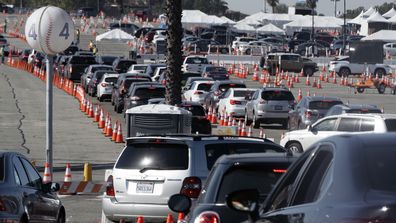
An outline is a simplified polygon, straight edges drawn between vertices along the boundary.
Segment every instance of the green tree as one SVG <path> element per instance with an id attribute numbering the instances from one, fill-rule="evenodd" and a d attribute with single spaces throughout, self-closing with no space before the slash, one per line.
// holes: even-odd
<path id="1" fill-rule="evenodd" d="M 279 4 L 279 0 L 266 0 L 268 4 L 272 7 L 272 13 L 274 13 L 275 9 L 275 7 Z"/>
<path id="2" fill-rule="evenodd" d="M 181 104 L 181 78 L 182 56 L 182 50 L 181 48 L 182 44 L 181 40 L 183 35 L 181 19 L 182 15 L 182 4 L 181 0 L 166 0 L 166 14 L 168 18 L 168 30 L 167 47 L 167 59 L 166 61 L 167 65 L 166 74 L 166 103 L 170 105 L 177 105 Z"/>
<path id="3" fill-rule="evenodd" d="M 288 7 L 287 5 L 282 3 L 282 4 L 277 5 L 274 9 L 274 13 L 282 14 L 287 13 L 288 13 Z"/>

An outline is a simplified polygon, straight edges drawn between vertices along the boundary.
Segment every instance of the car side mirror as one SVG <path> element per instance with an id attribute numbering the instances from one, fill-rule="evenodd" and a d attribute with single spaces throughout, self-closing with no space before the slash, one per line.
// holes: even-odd
<path id="1" fill-rule="evenodd" d="M 45 193 L 56 192 L 60 190 L 60 186 L 59 183 L 51 182 L 47 183 L 46 183 L 42 185 L 42 189 Z"/>
<path id="2" fill-rule="evenodd" d="M 183 213 L 187 214 L 190 210 L 191 204 L 191 199 L 188 197 L 184 195 L 180 194 L 175 194 L 171 196 L 168 201 L 168 207 L 173 211 L 179 213 Z"/>
<path id="3" fill-rule="evenodd" d="M 226 196 L 226 203 L 228 207 L 236 211 L 241 212 L 247 213 L 249 216 L 249 222 L 256 222 L 257 219 L 259 214 L 258 215 L 259 203 L 259 197 L 260 195 L 258 190 L 256 189 L 248 189 L 246 190 L 242 190 L 236 191 L 231 193 Z"/>
<path id="4" fill-rule="evenodd" d="M 308 126 L 308 131 L 315 132 L 316 132 L 316 128 L 311 125 Z"/>

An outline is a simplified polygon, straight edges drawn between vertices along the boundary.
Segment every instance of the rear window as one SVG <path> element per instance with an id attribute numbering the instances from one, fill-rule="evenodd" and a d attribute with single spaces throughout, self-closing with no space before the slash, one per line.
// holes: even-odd
<path id="1" fill-rule="evenodd" d="M 76 56 L 72 57 L 70 63 L 75 64 L 95 64 L 96 62 L 95 57 L 74 57 Z"/>
<path id="2" fill-rule="evenodd" d="M 125 89 L 128 89 L 131 85 L 132 83 L 139 82 L 143 82 L 152 81 L 148 79 L 126 79 L 124 82 Z"/>
<path id="3" fill-rule="evenodd" d="M 322 100 L 324 101 L 311 101 L 309 104 L 309 109 L 328 109 L 335 105 L 340 104 L 344 104 L 340 101 L 326 100 Z"/>
<path id="4" fill-rule="evenodd" d="M 177 144 L 160 143 L 156 144 L 150 143 L 143 143 L 141 144 L 137 144 L 129 145 L 123 152 L 119 158 L 116 164 L 115 168 L 122 169 L 139 169 L 148 168 L 166 170 L 183 170 L 188 169 L 188 149 L 187 145 Z"/>
<path id="5" fill-rule="evenodd" d="M 362 108 L 364 109 L 352 109 L 346 110 L 346 113 L 356 113 L 360 114 L 371 113 L 382 113 L 380 109 L 366 109 Z"/>
<path id="6" fill-rule="evenodd" d="M 93 72 L 100 70 L 106 71 L 110 71 L 114 70 L 110 67 L 93 67 L 91 70 L 92 73 L 95 73 Z"/>
<path id="7" fill-rule="evenodd" d="M 285 152 L 285 150 L 278 146 L 270 144 L 265 144 L 261 143 L 257 144 L 253 143 L 218 143 L 214 144 L 209 144 L 205 146 L 206 155 L 207 161 L 207 168 L 210 170 L 218 158 L 223 155 L 234 154 L 253 153 L 280 152 Z"/>
<path id="8" fill-rule="evenodd" d="M 255 91 L 234 91 L 234 97 L 245 97 L 253 94 Z"/>
<path id="9" fill-rule="evenodd" d="M 193 116 L 205 116 L 205 112 L 203 107 L 198 105 L 199 106 L 195 105 L 182 105 L 181 107 L 191 112 Z"/>
<path id="10" fill-rule="evenodd" d="M 160 98 L 164 97 L 165 93 L 165 88 L 161 87 L 150 87 L 148 88 L 140 88 L 136 89 L 135 93 L 135 97 L 136 96 L 142 99 L 159 98 Z"/>
<path id="11" fill-rule="evenodd" d="M 134 61 L 120 61 L 117 66 L 119 69 L 127 69 L 132 65 L 137 63 Z"/>
<path id="12" fill-rule="evenodd" d="M 213 84 L 209 83 L 202 83 L 198 85 L 197 90 L 208 91 L 210 91 L 210 89 Z"/>
<path id="13" fill-rule="evenodd" d="M 116 83 L 118 78 L 119 77 L 107 77 L 106 79 L 105 77 L 105 82 L 110 83 Z"/>
<path id="14" fill-rule="evenodd" d="M 396 157 L 396 148 L 392 147 L 383 146 L 379 147 L 378 146 L 374 148 L 365 148 L 364 153 L 365 159 L 367 163 L 367 171 L 365 171 L 369 178 L 372 189 L 383 191 L 396 192 L 396 177 L 390 177 L 394 175 L 394 171 L 396 168 L 396 163 L 394 158 Z"/>
<path id="15" fill-rule="evenodd" d="M 259 192 L 263 199 L 265 198 L 274 187 L 276 182 L 283 173 L 287 169 L 288 165 L 287 163 L 273 163 L 271 164 L 254 164 L 238 166 L 234 166 L 225 173 L 221 182 L 219 192 L 216 199 L 217 203 L 221 203 L 225 202 L 226 195 L 230 193 L 235 191 L 254 188 L 258 189 Z"/>
<path id="16" fill-rule="evenodd" d="M 207 72 L 218 73 L 227 73 L 227 70 L 223 67 L 207 67 L 206 70 Z"/>
<path id="17" fill-rule="evenodd" d="M 290 91 L 274 90 L 270 90 L 266 91 L 263 91 L 261 95 L 262 99 L 269 101 L 269 100 L 286 101 L 294 101 L 294 97 L 293 95 Z"/>
<path id="18" fill-rule="evenodd" d="M 209 64 L 208 60 L 205 58 L 201 58 L 198 57 L 194 58 L 189 58 L 186 60 L 186 64 Z"/>
<path id="19" fill-rule="evenodd" d="M 1 156 L 0 159 L 0 181 L 4 181 L 4 175 L 5 169 L 4 160 L 4 156 Z"/>
<path id="20" fill-rule="evenodd" d="M 385 122 L 387 129 L 388 132 L 395 132 L 396 130 L 396 119 L 386 119 Z"/>
<path id="21" fill-rule="evenodd" d="M 134 66 L 134 68 L 133 69 L 137 71 L 141 71 L 145 72 L 147 67 L 148 66 Z"/>
<path id="22" fill-rule="evenodd" d="M 223 84 L 219 85 L 219 90 L 223 92 L 227 91 L 230 88 L 246 88 L 246 85 L 244 84 L 238 84 L 232 83 L 230 84 Z"/>

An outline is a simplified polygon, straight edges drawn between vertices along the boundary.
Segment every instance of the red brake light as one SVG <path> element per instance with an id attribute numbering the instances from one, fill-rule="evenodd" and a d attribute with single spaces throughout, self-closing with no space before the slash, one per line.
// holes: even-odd
<path id="1" fill-rule="evenodd" d="M 230 104 L 232 105 L 241 104 L 241 102 L 236 100 L 230 100 Z"/>
<path id="2" fill-rule="evenodd" d="M 288 170 L 284 169 L 273 169 L 273 172 L 276 173 L 284 173 Z"/>
<path id="3" fill-rule="evenodd" d="M 305 117 L 311 117 L 313 115 L 312 111 L 308 110 L 306 111 L 305 112 Z"/>
<path id="4" fill-rule="evenodd" d="M 164 78 L 164 81 L 163 79 L 161 83 L 164 85 L 166 85 L 166 80 Z"/>
<path id="5" fill-rule="evenodd" d="M 194 222 L 201 223 L 219 223 L 220 221 L 219 215 L 215 212 L 211 211 L 207 211 L 203 212 L 196 218 Z"/>
<path id="6" fill-rule="evenodd" d="M 113 181 L 113 177 L 114 176 L 110 175 L 107 180 L 106 187 L 106 194 L 107 196 L 111 196 L 114 197 L 115 195 L 115 193 Z"/>
<path id="7" fill-rule="evenodd" d="M 103 87 L 107 87 L 109 85 L 106 83 L 101 83 L 102 88 Z"/>
<path id="8" fill-rule="evenodd" d="M 180 193 L 188 197 L 193 198 L 197 198 L 199 195 L 201 190 L 201 186 L 202 186 L 200 178 L 196 177 L 186 177 L 183 182 L 182 187 Z"/>

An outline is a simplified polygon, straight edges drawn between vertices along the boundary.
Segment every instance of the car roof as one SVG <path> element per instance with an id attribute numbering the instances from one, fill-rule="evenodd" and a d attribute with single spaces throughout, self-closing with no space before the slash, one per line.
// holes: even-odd
<path id="1" fill-rule="evenodd" d="M 341 107 L 343 109 L 379 109 L 376 105 L 364 104 L 338 104 L 340 105 L 335 105 L 331 107 Z"/>
<path id="2" fill-rule="evenodd" d="M 220 84 L 226 84 L 230 83 L 237 84 L 244 84 L 246 83 L 242 80 L 216 80 L 215 83 Z"/>
<path id="3" fill-rule="evenodd" d="M 132 142 L 141 140 L 160 139 L 178 141 L 211 141 L 218 142 L 225 141 L 246 142 L 264 142 L 276 145 L 282 148 L 284 148 L 279 145 L 274 143 L 270 140 L 261 138 L 247 137 L 236 136 L 220 135 L 212 135 L 192 134 L 156 134 L 158 135 L 143 136 L 135 137 L 131 137 L 127 138 L 127 142 Z"/>
<path id="4" fill-rule="evenodd" d="M 336 97 L 322 96 L 306 96 L 307 100 L 312 101 L 330 100 L 335 101 L 341 101 L 341 99 Z"/>
<path id="5" fill-rule="evenodd" d="M 245 153 L 241 154 L 237 154 L 223 155 L 218 159 L 216 163 L 219 164 L 219 163 L 224 164 L 229 164 L 238 162 L 249 163 L 261 162 L 267 160 L 280 158 L 284 158 L 288 156 L 292 157 L 290 153 Z"/>
<path id="6" fill-rule="evenodd" d="M 396 119 L 396 114 L 390 114 L 372 113 L 367 113 L 363 114 L 355 113 L 344 113 L 344 114 L 329 116 L 327 117 L 356 117 L 363 118 L 361 117 L 372 118 L 389 119 Z"/>
<path id="7" fill-rule="evenodd" d="M 191 83 L 194 83 L 198 84 L 205 83 L 212 83 L 213 85 L 214 81 L 212 80 L 196 80 Z"/>

